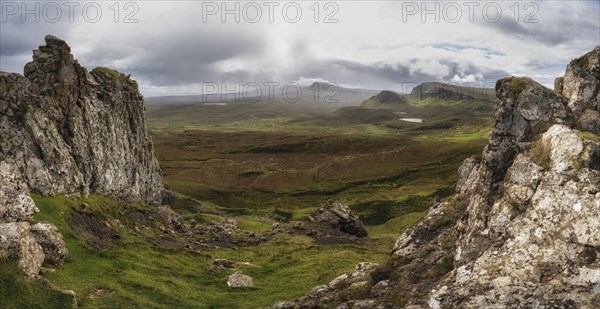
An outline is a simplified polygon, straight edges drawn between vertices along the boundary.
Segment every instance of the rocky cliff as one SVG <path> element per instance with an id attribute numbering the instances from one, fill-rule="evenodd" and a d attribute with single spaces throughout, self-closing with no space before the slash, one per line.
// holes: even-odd
<path id="1" fill-rule="evenodd" d="M 70 48 L 64 41 L 48 35 L 45 39 L 46 44 L 33 52 L 33 61 L 25 66 L 24 76 L 13 73 L 0 72 L 0 161 L 5 161 L 14 166 L 32 191 L 45 195 L 68 194 L 86 194 L 92 192 L 155 205 L 161 202 L 163 189 L 161 172 L 154 154 L 152 142 L 146 130 L 143 99 L 135 82 L 127 76 L 107 68 L 97 68 L 89 72 L 78 64 L 70 53 Z"/>
<path id="2" fill-rule="evenodd" d="M 468 158 L 460 169 L 456 195 L 432 206 L 422 222 L 408 229 L 396 242 L 386 267 L 373 267 L 361 273 L 360 293 L 354 293 L 353 273 L 342 276 L 316 294 L 315 290 L 293 303 L 278 303 L 275 308 L 311 308 L 317 306 L 344 308 L 595 308 L 600 302 L 600 135 L 600 46 L 570 63 L 563 78 L 557 79 L 554 92 L 530 79 L 512 77 L 499 80 L 496 85 L 497 109 L 493 128 L 481 158 Z"/>
<path id="3" fill-rule="evenodd" d="M 571 62 L 567 68 L 564 78 L 558 79 L 555 91 L 549 90 L 527 78 L 509 78 L 498 81 L 496 88 L 500 104 L 489 143 L 479 163 L 471 159 L 463 167 L 458 189 L 468 206 L 465 214 L 456 225 L 459 235 L 454 258 L 455 270 L 448 275 L 430 296 L 429 305 L 434 308 L 450 307 L 497 308 L 518 306 L 544 308 L 552 307 L 593 308 L 600 299 L 600 139 L 598 135 L 600 103 L 600 46 L 591 52 Z"/>

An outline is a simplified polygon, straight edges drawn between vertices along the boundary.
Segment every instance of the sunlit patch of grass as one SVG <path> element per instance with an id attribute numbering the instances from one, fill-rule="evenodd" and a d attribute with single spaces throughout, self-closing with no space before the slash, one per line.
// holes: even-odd
<path id="1" fill-rule="evenodd" d="M 272 230 L 272 225 L 274 221 L 263 217 L 241 216 L 243 217 L 237 217 L 235 218 L 238 224 L 238 227 L 241 229 L 258 233 L 263 233 Z"/>

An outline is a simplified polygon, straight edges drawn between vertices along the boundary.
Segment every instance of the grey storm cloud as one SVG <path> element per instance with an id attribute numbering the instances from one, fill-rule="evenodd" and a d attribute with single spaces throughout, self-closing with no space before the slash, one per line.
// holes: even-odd
<path id="1" fill-rule="evenodd" d="M 443 76 L 439 76 L 419 70 L 417 60 L 413 59 L 406 64 L 377 62 L 379 63 L 366 64 L 345 60 L 332 60 L 319 62 L 315 63 L 311 66 L 307 66 L 302 70 L 288 77 L 292 80 L 301 76 L 318 76 L 329 81 L 341 84 L 345 83 L 350 84 L 369 85 L 373 87 L 380 84 L 393 85 L 412 83 L 418 83 L 434 81 L 441 81 L 450 82 L 456 76 L 480 75 L 484 78 L 477 82 L 493 84 L 496 80 L 510 75 L 508 72 L 500 70 L 491 70 L 479 68 L 474 65 L 466 65 L 447 59 L 438 60 L 438 63 L 448 68 L 448 74 Z"/>
<path id="2" fill-rule="evenodd" d="M 0 70 L 9 70 L 22 72 L 24 63 L 11 63 L 10 59 L 16 58 L 25 59 L 31 59 L 32 51 L 45 42 L 43 40 L 45 35 L 51 33 L 60 36 L 64 35 L 68 27 L 68 23 L 64 22 L 59 22 L 50 24 L 46 23 L 24 23 L 17 19 L 7 19 L 6 23 L 2 21 L 0 33 Z"/>
<path id="3" fill-rule="evenodd" d="M 220 61 L 224 61 L 232 58 L 256 54 L 260 54 L 266 43 L 258 37 L 230 34 L 226 36 L 215 37 L 207 33 L 187 33 L 158 39 L 156 38 L 135 43 L 140 51 L 134 55 L 128 55 L 126 51 L 122 51 L 120 55 L 107 56 L 111 48 L 107 47 L 91 51 L 85 55 L 86 62 L 100 64 L 108 62 L 107 57 L 119 58 L 128 57 L 127 70 L 134 75 L 159 86 L 169 86 L 187 83 L 218 80 L 232 74 L 219 70 L 216 66 Z"/>
<path id="4" fill-rule="evenodd" d="M 573 12 L 568 9 L 560 9 L 552 8 L 561 17 L 560 20 L 554 19 L 548 19 L 542 16 L 536 18 L 536 22 L 526 22 L 522 21 L 516 22 L 511 18 L 504 18 L 495 23 L 489 22 L 479 21 L 480 23 L 492 28 L 508 36 L 517 36 L 524 40 L 532 40 L 550 46 L 554 46 L 560 44 L 572 44 L 578 41 L 586 41 L 595 40 L 600 45 L 600 3 L 593 1 L 589 1 L 589 9 L 580 13 Z M 541 9 L 551 9 L 542 5 L 541 5 Z"/>
<path id="5" fill-rule="evenodd" d="M 412 32 L 392 31 L 389 36 L 372 29 L 368 31 L 356 26 L 342 23 L 338 25 L 242 24 L 213 22 L 201 23 L 195 6 L 186 2 L 177 2 L 169 9 L 157 2 L 140 2 L 140 25 L 115 25 L 108 15 L 103 24 L 71 23 L 64 19 L 55 24 L 24 22 L 14 18 L 0 27 L 0 70 L 22 72 L 23 64 L 30 59 L 32 50 L 42 43 L 45 34 L 52 34 L 64 39 L 72 46 L 75 57 L 86 67 L 107 66 L 130 74 L 139 81 L 143 89 L 152 89 L 158 93 L 181 87 L 192 93 L 199 82 L 287 82 L 305 79 L 318 79 L 365 88 L 392 88 L 397 84 L 436 81 L 472 80 L 492 85 L 495 80 L 516 73 L 539 73 L 540 78 L 548 84 L 570 58 L 600 43 L 600 6 L 597 2 L 572 6 L 551 1 L 550 10 L 542 4 L 538 24 L 516 23 L 510 18 L 504 18 L 496 23 L 481 23 L 458 25 L 417 25 Z M 380 18 L 357 9 L 355 17 L 373 21 L 377 27 L 404 29 L 397 20 Z M 543 57 L 533 54 L 528 47 L 539 49 Z M 341 8 L 344 12 L 350 5 Z"/>

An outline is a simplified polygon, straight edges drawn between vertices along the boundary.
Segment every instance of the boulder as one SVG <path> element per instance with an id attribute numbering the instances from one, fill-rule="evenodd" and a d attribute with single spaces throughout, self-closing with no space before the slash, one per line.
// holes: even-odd
<path id="1" fill-rule="evenodd" d="M 0 223 L 0 257 L 5 257 L 17 261 L 27 274 L 32 275 L 38 274 L 43 262 L 45 258 L 43 249 L 37 242 L 29 230 L 30 228 L 30 224 L 26 222 L 13 222 L 9 223 Z"/>
<path id="2" fill-rule="evenodd" d="M 68 254 L 67 248 L 62 236 L 54 225 L 47 222 L 41 222 L 33 225 L 30 230 L 37 243 L 42 247 L 45 257 L 44 261 L 58 267 L 62 267 Z"/>
<path id="3" fill-rule="evenodd" d="M 61 265 L 67 254 L 64 242 L 54 226 L 48 223 L 37 223 L 32 226 L 29 222 L 38 210 L 30 196 L 28 188 L 21 178 L 16 168 L 3 160 L 0 164 L 0 257 L 6 257 L 17 261 L 28 274 L 35 275 L 39 273 L 41 265 L 45 260 L 56 265 Z"/>
<path id="4" fill-rule="evenodd" d="M 333 228 L 341 231 L 345 233 L 359 237 L 366 237 L 368 234 L 364 225 L 357 216 L 352 214 L 350 208 L 345 205 L 329 201 L 325 206 L 318 209 L 309 216 L 309 221 L 317 223 L 326 224 Z"/>
<path id="5" fill-rule="evenodd" d="M 249 276 L 245 275 L 240 271 L 238 271 L 228 277 L 227 284 L 229 287 L 234 288 L 254 287 L 254 283 L 252 278 Z"/>

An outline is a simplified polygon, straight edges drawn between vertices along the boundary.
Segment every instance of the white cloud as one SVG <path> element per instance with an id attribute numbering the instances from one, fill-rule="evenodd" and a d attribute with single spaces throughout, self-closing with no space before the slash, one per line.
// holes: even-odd
<path id="1" fill-rule="evenodd" d="M 495 23 L 485 22 L 481 8 L 489 2 L 482 1 L 475 11 L 474 22 L 469 22 L 468 9 L 464 2 L 457 2 L 462 9 L 462 18 L 456 23 L 448 22 L 449 16 L 436 23 L 429 14 L 424 24 L 419 14 L 408 16 L 406 22 L 402 21 L 403 2 L 379 1 L 338 1 L 337 23 L 322 23 L 323 19 L 335 8 L 325 9 L 320 1 L 319 22 L 314 22 L 313 2 L 300 2 L 303 14 L 299 23 L 285 22 L 281 12 L 284 2 L 275 8 L 274 23 L 270 23 L 264 2 L 258 2 L 263 8 L 262 20 L 256 24 L 244 22 L 221 22 L 219 16 L 208 16 L 208 22 L 202 22 L 202 3 L 189 1 L 151 2 L 136 2 L 140 10 L 135 17 L 140 23 L 115 23 L 109 7 L 112 3 L 102 3 L 105 14 L 98 24 L 86 22 L 79 15 L 74 23 L 62 21 L 49 28 L 45 22 L 20 24 L 16 19 L 3 24 L 0 30 L 0 66 L 2 70 L 19 71 L 31 57 L 31 50 L 41 43 L 44 35 L 50 32 L 66 40 L 81 63 L 89 67 L 104 65 L 130 73 L 139 81 L 144 95 L 195 93 L 202 82 L 223 82 L 323 80 L 365 88 L 398 89 L 404 83 L 434 80 L 461 82 L 489 82 L 508 74 L 528 75 L 547 85 L 551 84 L 554 77 L 562 74 L 567 62 L 600 44 L 600 4 L 595 1 L 538 1 L 537 23 L 524 23 L 522 19 L 533 10 L 525 10 L 524 2 L 520 2 L 519 22 L 514 22 L 513 2 L 500 2 L 503 14 L 502 19 Z M 439 1 L 440 8 L 455 2 Z M 121 8 L 121 19 L 128 13 Z M 427 2 L 430 9 L 434 2 Z M 240 2 L 242 7 L 249 2 Z"/>

